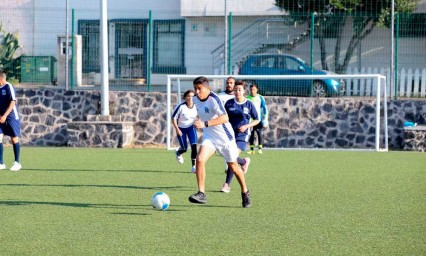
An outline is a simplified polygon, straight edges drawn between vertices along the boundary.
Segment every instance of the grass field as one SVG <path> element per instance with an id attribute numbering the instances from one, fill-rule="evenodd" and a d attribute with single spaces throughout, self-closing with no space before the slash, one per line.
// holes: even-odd
<path id="1" fill-rule="evenodd" d="M 188 202 L 188 196 L 197 191 L 195 176 L 190 173 L 189 154 L 185 155 L 186 164 L 180 165 L 175 161 L 173 152 L 157 149 L 92 149 L 23 147 L 22 152 L 23 170 L 18 172 L 0 171 L 0 255 L 426 255 L 426 153 L 400 152 L 376 153 L 372 152 L 314 151 L 266 151 L 264 155 L 254 155 L 246 179 L 252 194 L 252 208 L 242 209 L 238 183 L 234 180 L 230 194 L 218 193 L 225 179 L 223 160 L 215 155 L 207 165 L 207 205 L 193 205 Z M 156 191 L 163 191 L 171 197 L 171 207 L 166 211 L 155 211 L 150 204 L 150 198 Z M 12 148 L 5 148 L 5 158 L 8 165 L 12 163 Z"/>

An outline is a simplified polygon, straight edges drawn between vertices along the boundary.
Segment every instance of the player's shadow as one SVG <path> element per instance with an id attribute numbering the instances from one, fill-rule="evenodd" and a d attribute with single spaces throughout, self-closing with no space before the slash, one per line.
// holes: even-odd
<path id="1" fill-rule="evenodd" d="M 130 189 L 151 190 L 165 190 L 186 191 L 190 191 L 194 190 L 188 187 L 180 186 L 140 186 L 118 185 L 107 185 L 85 184 L 0 184 L 0 186 L 22 187 L 59 187 L 74 188 L 72 187 L 78 188 L 82 187 L 101 188 L 109 188 Z"/>
<path id="2" fill-rule="evenodd" d="M 0 207 L 1 205 L 8 206 L 18 206 L 39 205 L 44 205 L 55 206 L 68 207 L 89 208 L 104 208 L 125 209 L 138 209 L 142 207 L 142 205 L 134 205 L 112 204 L 103 204 L 81 203 L 76 203 L 54 202 L 32 201 L 28 201 L 6 200 L 2 200 L 4 201 L 0 201 Z"/>
<path id="3" fill-rule="evenodd" d="M 36 171 L 63 172 L 130 172 L 151 173 L 171 173 L 175 174 L 177 173 L 192 174 L 191 172 L 187 171 L 183 171 L 177 170 L 179 171 L 161 170 L 145 170 L 141 169 L 137 170 L 138 169 L 121 170 L 117 169 L 113 170 L 109 169 L 104 169 L 100 170 L 94 169 L 70 169 L 72 168 L 64 169 L 49 169 L 43 168 L 45 169 L 37 168 L 25 168 L 25 171 Z"/>

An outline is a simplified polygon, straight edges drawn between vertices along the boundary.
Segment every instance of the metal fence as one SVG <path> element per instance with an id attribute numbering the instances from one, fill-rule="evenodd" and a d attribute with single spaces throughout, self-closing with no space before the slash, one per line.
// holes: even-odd
<path id="1" fill-rule="evenodd" d="M 347 74 L 354 70 L 390 70 L 391 62 L 391 28 L 371 22 L 360 31 L 360 19 L 375 16 L 371 14 L 357 14 L 341 16 L 323 17 L 308 13 L 302 14 L 296 19 L 287 15 L 276 16 L 236 16 L 229 12 L 228 17 L 220 16 L 182 16 L 178 13 L 121 8 L 108 10 L 109 74 L 111 90 L 152 91 L 165 91 L 166 74 L 208 75 L 213 74 L 238 74 L 245 62 L 250 56 L 262 54 L 293 55 L 305 61 L 307 65 L 319 70 L 323 69 L 342 74 Z M 7 47 L 2 39 L 7 35 L 15 33 L 20 46 L 11 60 L 1 60 L 3 66 L 8 68 L 10 73 L 9 79 L 20 87 L 46 86 L 76 90 L 89 89 L 100 90 L 99 8 L 74 8 L 67 11 L 63 7 L 33 8 L 22 6 L 18 8 L 6 6 L 0 10 L 0 21 L 2 28 L 0 39 L 3 48 Z M 426 97 L 417 93 L 413 90 L 424 91 L 426 77 L 421 73 L 409 82 L 404 74 L 404 90 L 400 90 L 402 70 L 426 70 L 426 13 L 412 13 L 410 14 L 397 14 L 395 21 L 395 74 L 396 82 L 391 91 L 391 96 L 400 97 Z M 282 68 L 276 68 L 274 72 L 282 72 Z"/>

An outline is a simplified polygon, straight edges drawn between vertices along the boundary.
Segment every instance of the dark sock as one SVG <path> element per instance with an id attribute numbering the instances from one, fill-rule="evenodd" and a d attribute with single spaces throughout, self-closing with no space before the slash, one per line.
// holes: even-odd
<path id="1" fill-rule="evenodd" d="M 178 155 L 181 155 L 187 151 L 186 149 L 179 149 L 177 152 Z"/>
<path id="2" fill-rule="evenodd" d="M 242 166 L 242 165 L 246 164 L 246 160 L 243 158 L 238 157 L 237 160 L 238 164 Z"/>
<path id="3" fill-rule="evenodd" d="M 229 168 L 227 169 L 226 182 L 229 186 L 230 185 L 234 175 L 234 174 Z"/>
<path id="4" fill-rule="evenodd" d="M 197 146 L 198 145 L 195 144 L 191 145 L 191 158 L 192 164 L 194 167 L 195 163 L 195 162 L 197 154 Z"/>
<path id="5" fill-rule="evenodd" d="M 13 144 L 13 148 L 15 159 L 15 161 L 19 163 L 20 161 L 20 144 L 19 142 L 15 144 Z"/>

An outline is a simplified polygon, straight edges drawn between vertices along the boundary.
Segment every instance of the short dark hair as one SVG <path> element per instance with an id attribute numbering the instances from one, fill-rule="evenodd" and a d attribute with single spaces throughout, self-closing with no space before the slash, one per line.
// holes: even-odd
<path id="1" fill-rule="evenodd" d="M 255 83 L 251 83 L 250 86 L 250 88 L 255 87 L 258 89 L 258 85 Z"/>
<path id="2" fill-rule="evenodd" d="M 201 84 L 205 86 L 209 86 L 209 82 L 207 78 L 203 76 L 202 76 L 195 78 L 193 81 L 193 85 Z"/>
<path id="3" fill-rule="evenodd" d="M 0 69 L 0 75 L 1 77 L 5 77 L 6 79 L 7 73 L 5 70 Z"/>
<path id="4" fill-rule="evenodd" d="M 237 81 L 235 77 L 231 76 L 227 78 L 226 81 L 230 80 L 228 79 L 233 79 L 235 83 Z"/>
<path id="5" fill-rule="evenodd" d="M 241 80 L 237 80 L 235 83 L 235 86 L 240 85 L 242 85 L 245 91 L 246 87 L 246 82 L 245 82 Z"/>
<path id="6" fill-rule="evenodd" d="M 183 94 L 183 98 L 186 98 L 187 95 L 191 93 L 195 94 L 194 91 L 195 90 L 190 89 L 184 92 L 186 93 Z"/>

